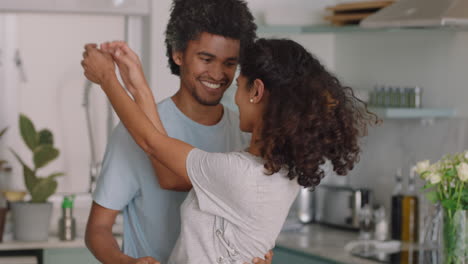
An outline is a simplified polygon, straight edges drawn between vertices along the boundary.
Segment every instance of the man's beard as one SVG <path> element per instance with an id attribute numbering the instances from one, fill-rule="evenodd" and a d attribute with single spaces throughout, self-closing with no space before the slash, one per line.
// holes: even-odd
<path id="1" fill-rule="evenodd" d="M 213 101 L 209 101 L 205 100 L 198 95 L 196 91 L 196 89 L 192 89 L 192 95 L 195 99 L 196 101 L 202 105 L 207 106 L 215 106 L 219 104 L 222 98 L 221 96 L 220 98 Z"/>

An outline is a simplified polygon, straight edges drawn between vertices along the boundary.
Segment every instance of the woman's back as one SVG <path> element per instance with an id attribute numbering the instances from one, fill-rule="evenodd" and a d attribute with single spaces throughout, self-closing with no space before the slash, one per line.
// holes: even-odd
<path id="1" fill-rule="evenodd" d="M 247 152 L 219 153 L 210 153 L 195 149 L 190 152 L 187 161 L 187 170 L 193 185 L 193 189 L 181 207 L 182 226 L 180 235 L 169 261 L 169 263 L 239 263 L 250 262 L 253 257 L 260 256 L 274 247 L 275 240 L 279 233 L 290 208 L 300 188 L 296 179 L 290 181 L 286 176 L 287 170 L 282 170 L 272 175 L 265 175 L 264 160 Z"/>

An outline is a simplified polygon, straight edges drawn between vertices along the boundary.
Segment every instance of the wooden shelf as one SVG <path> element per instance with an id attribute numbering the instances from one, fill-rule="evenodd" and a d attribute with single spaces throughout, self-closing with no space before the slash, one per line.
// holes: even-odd
<path id="1" fill-rule="evenodd" d="M 264 34 L 272 34 L 276 33 L 289 34 L 329 34 L 340 33 L 363 32 L 363 33 L 370 32 L 437 32 L 453 32 L 468 31 L 468 27 L 431 27 L 409 28 L 363 28 L 358 25 L 346 26 L 335 26 L 327 24 L 321 25 L 258 25 L 258 32 Z"/>
<path id="2" fill-rule="evenodd" d="M 370 107 L 369 110 L 374 113 L 378 115 L 381 119 L 418 119 L 447 118 L 451 118 L 456 116 L 456 112 L 454 109 L 446 108 L 421 108 L 417 109 L 413 108 L 386 108 Z"/>

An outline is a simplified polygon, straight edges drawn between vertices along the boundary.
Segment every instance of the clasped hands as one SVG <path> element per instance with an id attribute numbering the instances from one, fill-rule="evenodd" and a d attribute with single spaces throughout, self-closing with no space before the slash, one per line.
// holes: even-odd
<path id="1" fill-rule="evenodd" d="M 115 71 L 115 65 L 117 65 L 123 82 L 127 90 L 135 97 L 144 89 L 149 89 L 149 87 L 145 77 L 139 56 L 132 50 L 128 46 L 125 42 L 122 41 L 104 42 L 98 48 L 98 45 L 93 43 L 84 45 L 83 59 L 81 62 L 86 78 L 92 82 L 100 85 L 109 78 L 117 78 Z"/>

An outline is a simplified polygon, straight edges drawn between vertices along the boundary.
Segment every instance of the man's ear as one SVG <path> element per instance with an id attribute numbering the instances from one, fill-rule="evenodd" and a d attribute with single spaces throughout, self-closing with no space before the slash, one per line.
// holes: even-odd
<path id="1" fill-rule="evenodd" d="M 252 103 L 260 103 L 263 98 L 265 94 L 265 89 L 263 81 L 259 79 L 255 79 L 252 85 L 252 87 L 250 91 L 250 98 L 254 100 L 253 101 Z"/>
<path id="2" fill-rule="evenodd" d="M 183 61 L 183 53 L 180 51 L 172 51 L 172 58 L 175 63 L 179 66 L 181 66 Z"/>

